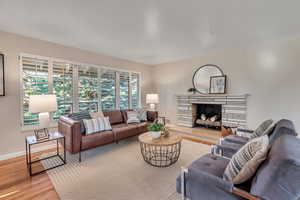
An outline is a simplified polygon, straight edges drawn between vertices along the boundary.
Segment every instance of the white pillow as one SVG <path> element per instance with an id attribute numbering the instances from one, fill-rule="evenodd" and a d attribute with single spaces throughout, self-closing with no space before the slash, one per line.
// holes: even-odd
<path id="1" fill-rule="evenodd" d="M 99 118 L 103 118 L 104 116 L 103 112 L 101 111 L 97 112 L 91 112 L 89 113 L 92 119 L 93 118 L 94 119 Z"/>
<path id="2" fill-rule="evenodd" d="M 109 121 L 109 117 L 99 117 L 101 118 L 91 119 L 84 119 L 83 121 L 86 131 L 86 133 L 84 134 L 88 135 L 94 133 L 105 131 L 112 130 L 112 128 Z"/>
<path id="3" fill-rule="evenodd" d="M 138 117 L 138 113 L 135 111 L 127 111 L 127 124 L 134 123 L 140 123 L 140 119 Z"/>
<path id="4" fill-rule="evenodd" d="M 138 113 L 138 117 L 140 121 L 147 121 L 147 111 L 145 109 L 141 108 L 138 108 L 133 111 L 136 111 Z"/>

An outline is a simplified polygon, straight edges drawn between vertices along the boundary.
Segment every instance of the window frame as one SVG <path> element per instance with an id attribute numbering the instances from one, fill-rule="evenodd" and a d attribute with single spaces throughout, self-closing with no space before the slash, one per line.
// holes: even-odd
<path id="1" fill-rule="evenodd" d="M 19 86 L 20 90 L 19 95 L 20 93 L 20 108 L 21 106 L 20 119 L 21 117 L 20 123 L 22 131 L 27 131 L 32 130 L 38 126 L 36 125 L 24 125 L 24 116 L 23 101 L 24 97 L 23 82 L 23 57 L 30 57 L 34 59 L 43 59 L 48 60 L 48 84 L 49 94 L 53 93 L 54 86 L 53 79 L 53 65 L 54 61 L 57 62 L 64 62 L 73 65 L 73 104 L 74 102 L 73 111 L 78 113 L 79 107 L 79 100 L 78 96 L 79 92 L 78 86 L 79 76 L 78 70 L 80 66 L 88 66 L 97 69 L 98 73 L 98 87 L 101 88 L 101 82 L 99 79 L 103 70 L 113 70 L 116 74 L 116 86 L 115 91 L 116 97 L 116 109 L 120 109 L 120 87 L 119 80 L 120 76 L 119 76 L 121 72 L 129 73 L 129 93 L 128 91 L 129 99 L 129 109 L 133 108 L 132 107 L 132 99 L 131 91 L 132 93 L 131 80 L 131 74 L 138 74 L 138 88 L 139 92 L 138 95 L 139 97 L 138 106 L 141 107 L 141 84 L 142 76 L 141 72 L 134 71 L 117 68 L 84 63 L 51 57 L 42 56 L 25 53 L 20 53 L 18 59 L 19 57 L 19 62 L 20 74 L 19 72 L 20 79 L 19 77 L 20 82 Z M 57 122 L 51 119 L 50 128 L 57 127 Z M 98 94 L 98 109 L 101 108 L 101 95 Z"/>

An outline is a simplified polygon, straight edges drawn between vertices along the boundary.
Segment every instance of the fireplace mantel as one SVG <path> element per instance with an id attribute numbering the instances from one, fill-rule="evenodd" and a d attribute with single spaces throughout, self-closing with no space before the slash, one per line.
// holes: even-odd
<path id="1" fill-rule="evenodd" d="M 193 104 L 222 104 L 222 125 L 227 126 L 234 126 L 247 127 L 247 100 L 248 94 L 240 95 L 218 94 L 206 94 L 202 95 L 196 94 L 194 95 L 176 95 L 177 103 L 177 125 L 180 125 L 189 127 L 193 127 L 195 118 L 195 114 L 192 108 Z"/>

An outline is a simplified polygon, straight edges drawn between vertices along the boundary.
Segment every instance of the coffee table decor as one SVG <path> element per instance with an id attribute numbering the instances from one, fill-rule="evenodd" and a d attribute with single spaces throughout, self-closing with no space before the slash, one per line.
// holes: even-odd
<path id="1" fill-rule="evenodd" d="M 158 138 L 153 138 L 151 132 L 147 132 L 145 133 L 140 135 L 138 139 L 139 139 L 141 149 L 141 153 L 145 162 L 146 162 L 151 165 L 157 167 L 167 167 L 177 162 L 178 159 L 180 154 L 181 148 L 181 144 L 182 138 L 178 135 L 173 133 L 169 133 L 168 136 L 162 136 Z"/>

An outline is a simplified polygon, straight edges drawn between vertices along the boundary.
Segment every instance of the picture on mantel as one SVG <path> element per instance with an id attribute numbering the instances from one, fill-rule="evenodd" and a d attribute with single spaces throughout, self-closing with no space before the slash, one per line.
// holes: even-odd
<path id="1" fill-rule="evenodd" d="M 226 90 L 226 75 L 222 75 L 224 76 L 211 76 L 210 79 L 210 94 L 225 94 Z"/>

